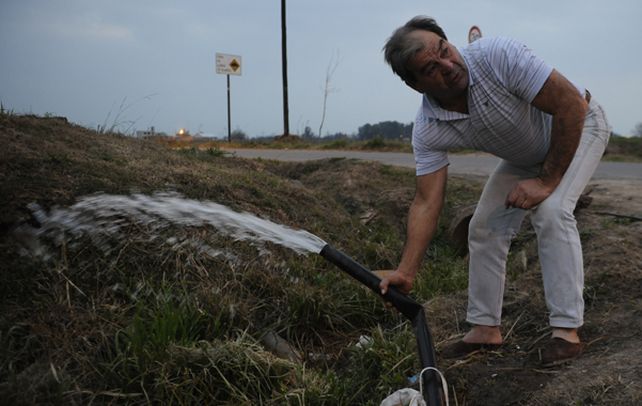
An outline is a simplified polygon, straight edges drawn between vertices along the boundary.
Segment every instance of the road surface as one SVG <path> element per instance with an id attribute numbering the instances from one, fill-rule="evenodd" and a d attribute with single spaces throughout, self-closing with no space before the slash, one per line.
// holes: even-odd
<path id="1" fill-rule="evenodd" d="M 409 153 L 389 152 L 370 152 L 335 150 L 283 150 L 261 149 L 223 149 L 239 157 L 253 159 L 260 158 L 269 160 L 288 161 L 305 161 L 332 158 L 341 158 L 356 159 L 379 162 L 389 165 L 413 168 L 415 165 L 413 155 Z M 485 154 L 449 154 L 450 167 L 449 173 L 460 174 L 489 175 L 498 163 L 498 158 Z M 642 180 L 642 163 L 614 162 L 603 161 L 599 165 L 592 179 L 619 179 Z"/>

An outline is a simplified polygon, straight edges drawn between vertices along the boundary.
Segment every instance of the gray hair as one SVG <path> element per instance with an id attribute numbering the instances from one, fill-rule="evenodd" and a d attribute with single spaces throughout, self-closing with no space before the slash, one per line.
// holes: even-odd
<path id="1" fill-rule="evenodd" d="M 383 48 L 385 60 L 391 67 L 394 73 L 401 77 L 403 81 L 409 84 L 415 83 L 416 79 L 414 75 L 407 67 L 410 60 L 417 52 L 423 50 L 424 44 L 419 40 L 409 35 L 412 31 L 420 30 L 432 32 L 436 34 L 445 40 L 447 40 L 445 33 L 433 18 L 422 16 L 416 16 L 410 20 L 403 26 L 395 30 L 392 35 L 387 41 Z"/>

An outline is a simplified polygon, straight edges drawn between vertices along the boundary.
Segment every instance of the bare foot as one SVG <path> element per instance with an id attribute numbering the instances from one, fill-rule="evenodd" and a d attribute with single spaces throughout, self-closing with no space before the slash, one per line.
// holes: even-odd
<path id="1" fill-rule="evenodd" d="M 469 343 L 499 344 L 501 344 L 503 341 L 501 333 L 499 326 L 490 326 L 476 325 L 471 328 L 471 330 L 463 337 L 462 341 Z"/>

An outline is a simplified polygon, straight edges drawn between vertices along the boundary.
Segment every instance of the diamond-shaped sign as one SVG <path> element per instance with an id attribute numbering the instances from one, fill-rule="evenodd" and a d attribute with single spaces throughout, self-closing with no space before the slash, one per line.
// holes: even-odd
<path id="1" fill-rule="evenodd" d="M 232 60 L 229 65 L 235 73 L 240 67 L 240 63 L 235 59 L 232 59 Z"/>
<path id="2" fill-rule="evenodd" d="M 231 75 L 235 75 L 240 76 L 242 69 L 242 61 L 241 56 L 216 53 L 216 73 L 221 74 Z"/>

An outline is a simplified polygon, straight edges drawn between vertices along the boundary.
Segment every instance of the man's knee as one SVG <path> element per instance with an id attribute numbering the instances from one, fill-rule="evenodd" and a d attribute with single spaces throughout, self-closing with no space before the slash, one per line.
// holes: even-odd
<path id="1" fill-rule="evenodd" d="M 574 205 L 551 196 L 550 198 L 543 201 L 532 214 L 532 221 L 533 225 L 536 229 L 540 228 L 553 228 L 564 227 L 577 224 L 573 213 L 574 209 Z"/>
<path id="2" fill-rule="evenodd" d="M 520 229 L 524 214 L 523 210 L 512 208 L 506 208 L 502 206 L 490 212 L 485 212 L 475 211 L 469 223 L 469 228 L 468 232 L 469 238 L 473 238 L 477 240 L 482 241 L 489 239 L 512 239 Z"/>

